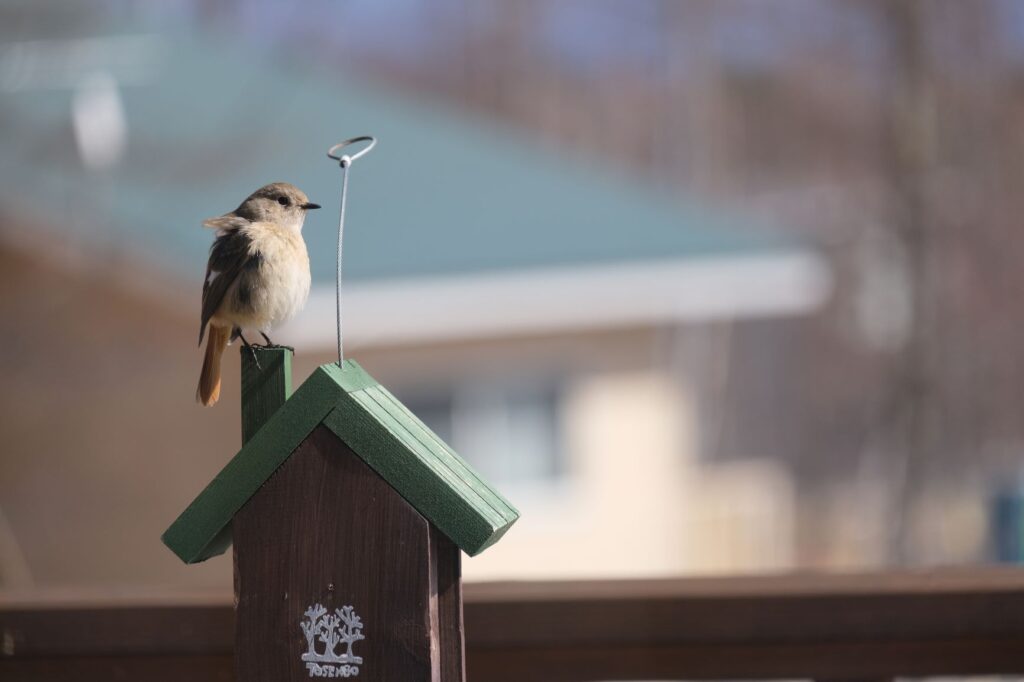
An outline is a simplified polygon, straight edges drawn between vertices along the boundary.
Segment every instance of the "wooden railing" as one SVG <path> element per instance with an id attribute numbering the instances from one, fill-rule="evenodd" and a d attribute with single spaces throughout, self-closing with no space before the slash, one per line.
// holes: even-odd
<path id="1" fill-rule="evenodd" d="M 850 575 L 799 575 L 741 578 L 470 584 L 464 588 L 468 678 L 474 682 L 662 679 L 809 678 L 824 680 L 884 679 L 900 676 L 996 674 L 1024 674 L 1024 569 L 974 569 Z M 175 595 L 0 595 L 0 679 L 7 680 L 232 680 L 233 611 L 228 599 Z"/>

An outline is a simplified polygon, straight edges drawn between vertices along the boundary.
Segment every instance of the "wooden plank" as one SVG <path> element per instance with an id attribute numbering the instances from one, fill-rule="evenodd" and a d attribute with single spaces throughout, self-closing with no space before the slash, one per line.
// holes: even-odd
<path id="1" fill-rule="evenodd" d="M 7 682 L 110 682 L 116 680 L 133 680 L 148 682 L 230 682 L 234 681 L 233 660 L 230 654 L 209 656 L 108 656 L 68 657 L 49 659 L 34 659 L 0 660 L 0 680 Z"/>
<path id="2" fill-rule="evenodd" d="M 319 370 L 323 372 L 345 391 L 349 393 L 378 385 L 377 381 L 354 360 L 348 359 L 340 366 L 336 363 L 330 363 L 320 366 Z"/>
<path id="3" fill-rule="evenodd" d="M 922 588 L 929 581 L 926 572 L 917 577 L 920 586 L 885 587 L 885 579 L 866 576 L 850 584 L 843 576 L 836 576 L 837 589 L 827 590 L 831 576 L 805 577 L 701 580 L 599 581 L 467 585 L 466 631 L 469 645 L 540 646 L 557 642 L 562 646 L 599 644 L 613 647 L 633 643 L 742 643 L 762 641 L 811 643 L 841 639 L 863 641 L 915 638 L 956 639 L 966 637 L 1024 636 L 1024 586 L 1016 579 L 996 588 L 958 586 Z M 474 607 L 486 603 L 486 611 Z"/>
<path id="4" fill-rule="evenodd" d="M 634 599 L 657 600 L 682 597 L 716 599 L 749 598 L 754 601 L 784 597 L 819 596 L 851 598 L 863 595 L 890 597 L 926 594 L 940 600 L 952 595 L 1013 595 L 1024 592 L 1024 567 L 1005 565 L 970 566 L 851 572 L 800 571 L 766 574 L 633 579 L 472 582 L 464 585 L 466 602 L 493 604 L 530 600 L 547 602 Z M 115 587 L 51 586 L 43 588 L 0 588 L 0 611 L 86 609 L 129 610 L 162 607 L 180 609 L 215 607 L 231 603 L 231 595 L 223 590 L 163 587 L 121 586 Z"/>
<path id="5" fill-rule="evenodd" d="M 430 672 L 430 682 L 441 682 L 441 650 L 438 605 L 439 601 L 438 594 L 438 571 L 436 549 L 436 544 L 433 540 L 433 527 L 428 523 L 428 537 L 427 541 L 428 563 L 428 603 L 427 624 L 429 636 L 430 656 L 431 667 Z"/>
<path id="6" fill-rule="evenodd" d="M 440 669 L 440 682 L 464 682 L 466 678 L 465 668 L 462 588 L 461 575 L 461 550 L 434 526 L 431 526 L 432 551 L 437 560 L 438 635 L 441 671 Z"/>
<path id="7" fill-rule="evenodd" d="M 364 640 L 353 642 L 352 652 L 362 659 L 358 664 L 359 678 L 433 682 L 429 622 L 430 573 L 429 560 L 429 523 L 329 430 L 320 425 L 234 518 L 236 563 L 238 567 L 236 653 L 238 679 L 242 682 L 308 680 L 311 675 L 302 657 L 309 649 L 301 626 L 308 608 L 320 603 L 329 614 L 350 605 L 362 619 Z M 314 640 L 320 654 L 326 646 Z"/>
<path id="8" fill-rule="evenodd" d="M 270 348 L 253 346 L 249 349 L 242 345 L 240 349 L 242 366 L 241 375 L 242 444 L 247 443 L 292 394 L 292 368 L 293 350 L 281 347 Z"/>
<path id="9" fill-rule="evenodd" d="M 476 647 L 525 645 L 538 640 L 557 645 L 565 642 L 595 640 L 595 627 L 581 620 L 595 618 L 606 627 L 613 617 L 629 625 L 615 640 L 699 642 L 757 642 L 768 638 L 805 641 L 844 640 L 876 641 L 907 638 L 944 640 L 972 634 L 992 638 L 1024 637 L 1024 569 L 977 568 L 849 574 L 800 574 L 746 577 L 496 583 L 469 583 L 464 588 L 468 643 Z M 167 650 L 195 652 L 226 651 L 231 647 L 231 595 L 225 594 L 219 605 L 185 595 L 180 606 L 170 593 L 155 594 L 94 591 L 68 593 L 55 590 L 51 593 L 0 592 L 0 625 L 11 632 L 17 655 L 70 655 L 83 652 L 152 653 Z M 557 620 L 559 626 L 547 637 L 534 637 L 538 621 Z"/>
<path id="10" fill-rule="evenodd" d="M 471 468 L 466 462 L 452 452 L 409 412 L 398 409 L 378 387 L 372 387 L 352 394 L 352 396 L 368 413 L 372 415 L 412 453 L 419 457 L 430 470 L 430 475 L 447 486 L 459 490 L 461 494 L 471 500 L 473 505 L 490 518 L 493 523 L 503 523 L 508 506 Z"/>
<path id="11" fill-rule="evenodd" d="M 366 393 L 373 394 L 376 401 L 393 417 L 401 423 L 403 428 L 417 439 L 423 442 L 436 453 L 437 458 L 455 473 L 466 480 L 468 484 L 480 491 L 497 513 L 510 517 L 510 509 L 514 510 L 511 504 L 503 497 L 499 491 L 478 475 L 466 461 L 428 427 L 389 391 L 383 386 L 378 385 L 365 389 Z"/>
<path id="12" fill-rule="evenodd" d="M 537 669 L 549 680 L 812 677 L 827 678 L 1004 674 L 1024 674 L 1024 569 L 975 568 L 866 573 L 849 575 L 813 574 L 697 579 L 532 582 L 464 585 L 467 671 L 472 681 L 537 679 Z M 60 660 L 75 671 L 86 654 L 112 662 L 139 657 L 231 656 L 232 640 L 231 596 L 225 595 L 220 605 L 171 606 L 167 594 L 156 598 L 93 593 L 75 598 L 64 595 L 37 597 L 0 593 L 0 631 L 11 649 L 0 648 L 0 679 L 18 679 L 4 674 L 11 664 L 60 666 Z M 443 613 L 444 577 L 438 572 L 439 614 Z M 180 679 L 201 680 L 205 677 L 182 675 Z"/>
<path id="13" fill-rule="evenodd" d="M 875 644 L 821 643 L 812 648 L 794 645 L 632 646 L 611 649 L 548 647 L 504 649 L 468 649 L 468 669 L 472 682 L 507 682 L 540 679 L 550 682 L 589 682 L 593 680 L 677 679 L 756 679 L 853 676 L 861 679 L 911 675 L 1018 675 L 1023 672 L 1019 641 L 996 642 L 983 640 L 971 642 L 895 642 L 882 646 Z M 133 679 L 160 682 L 215 682 L 234 679 L 231 652 L 217 655 L 105 656 L 0 659 L 0 678 L 6 682 L 104 682 Z"/>
<path id="14" fill-rule="evenodd" d="M 692 598 L 726 599 L 749 598 L 754 600 L 808 596 L 855 597 L 860 595 L 897 596 L 925 594 L 943 598 L 949 595 L 1013 594 L 1024 591 L 1024 567 L 1005 565 L 976 565 L 970 566 L 849 572 L 797 571 L 761 574 L 594 580 L 543 580 L 473 583 L 467 586 L 472 599 L 487 602 L 517 602 L 525 599 L 541 601 L 564 600 L 573 601 Z"/>
<path id="15" fill-rule="evenodd" d="M 218 605 L 140 605 L 116 604 L 105 607 L 94 601 L 83 605 L 73 604 L 61 605 L 0 602 L 0 661 L 15 658 L 60 658 L 104 655 L 108 656 L 189 655 L 231 654 L 233 646 L 234 613 L 229 596 Z"/>
<path id="16" fill-rule="evenodd" d="M 495 513 L 495 503 L 485 502 L 478 491 L 468 489 L 459 478 L 451 476 L 447 468 L 438 464 L 432 454 L 398 425 L 382 410 L 374 411 L 371 403 L 357 392 L 338 400 L 336 408 L 324 419 L 324 423 L 357 452 L 360 457 L 384 478 L 427 518 L 469 555 L 476 555 L 499 539 L 519 516 L 511 506 L 506 514 Z"/>
<path id="17" fill-rule="evenodd" d="M 944 641 L 839 642 L 817 642 L 811 645 L 777 643 L 692 645 L 668 644 L 597 646 L 558 646 L 479 648 L 470 643 L 467 653 L 467 674 L 472 682 L 513 682 L 531 679 L 542 679 L 552 682 L 590 682 L 594 680 L 761 679 L 794 679 L 842 677 L 855 678 L 889 678 L 897 676 L 1018 675 L 1024 668 L 1021 639 L 994 640 L 975 639 Z"/>

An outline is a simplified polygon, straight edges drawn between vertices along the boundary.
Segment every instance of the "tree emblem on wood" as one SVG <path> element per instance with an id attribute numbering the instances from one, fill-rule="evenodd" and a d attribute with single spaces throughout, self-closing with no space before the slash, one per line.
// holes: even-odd
<path id="1" fill-rule="evenodd" d="M 346 678 L 358 675 L 362 657 L 353 654 L 352 647 L 354 642 L 365 639 L 362 633 L 363 623 L 350 604 L 329 613 L 326 607 L 318 603 L 305 610 L 306 619 L 299 622 L 307 641 L 308 651 L 301 656 L 301 660 L 305 662 L 310 677 Z M 337 650 L 339 644 L 345 644 L 344 651 L 339 654 Z M 323 652 L 319 651 L 317 647 L 318 642 L 324 645 Z"/>

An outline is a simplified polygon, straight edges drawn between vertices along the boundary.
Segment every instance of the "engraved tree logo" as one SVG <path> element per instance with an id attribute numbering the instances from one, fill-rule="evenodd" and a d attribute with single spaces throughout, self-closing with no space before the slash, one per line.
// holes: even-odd
<path id="1" fill-rule="evenodd" d="M 365 639 L 361 631 L 363 626 L 360 617 L 354 612 L 354 608 L 349 605 L 335 611 L 336 615 L 343 625 L 340 634 L 340 641 L 345 643 L 346 650 L 343 656 L 354 663 L 362 663 L 362 658 L 352 654 L 352 646 L 354 642 Z"/>
<path id="2" fill-rule="evenodd" d="M 307 640 L 308 651 L 302 655 L 302 660 L 312 660 L 317 654 L 315 647 L 315 641 L 320 629 L 320 623 L 321 617 L 327 613 L 327 609 L 318 603 L 314 606 L 309 607 L 304 615 L 309 619 L 299 623 Z"/>
<path id="3" fill-rule="evenodd" d="M 358 665 L 363 662 L 363 658 L 353 654 L 352 647 L 354 642 L 365 639 L 362 633 L 363 623 L 350 604 L 329 614 L 327 608 L 318 603 L 306 609 L 305 615 L 307 620 L 301 621 L 300 625 L 307 641 L 307 652 L 301 655 L 301 660 L 309 662 L 320 662 Z M 336 650 L 340 643 L 345 643 L 345 651 L 339 655 Z M 324 645 L 323 653 L 317 650 L 317 641 Z"/>

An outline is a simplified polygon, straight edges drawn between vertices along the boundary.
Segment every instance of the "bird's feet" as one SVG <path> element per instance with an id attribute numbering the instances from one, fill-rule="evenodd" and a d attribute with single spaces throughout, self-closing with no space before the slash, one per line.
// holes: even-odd
<path id="1" fill-rule="evenodd" d="M 254 363 L 259 371 L 262 371 L 263 369 L 259 361 L 258 355 L 256 352 L 256 347 L 252 344 L 249 343 L 239 329 L 238 333 L 238 337 L 242 340 L 244 347 L 251 355 Z"/>
<path id="2" fill-rule="evenodd" d="M 270 349 L 287 349 L 293 353 L 296 351 L 293 347 L 285 345 L 274 344 L 265 332 L 259 332 L 266 342 L 266 344 L 262 347 Z"/>
<path id="3" fill-rule="evenodd" d="M 285 349 L 295 353 L 294 347 L 286 345 L 276 344 L 270 344 L 262 346 L 263 348 L 272 349 Z"/>

